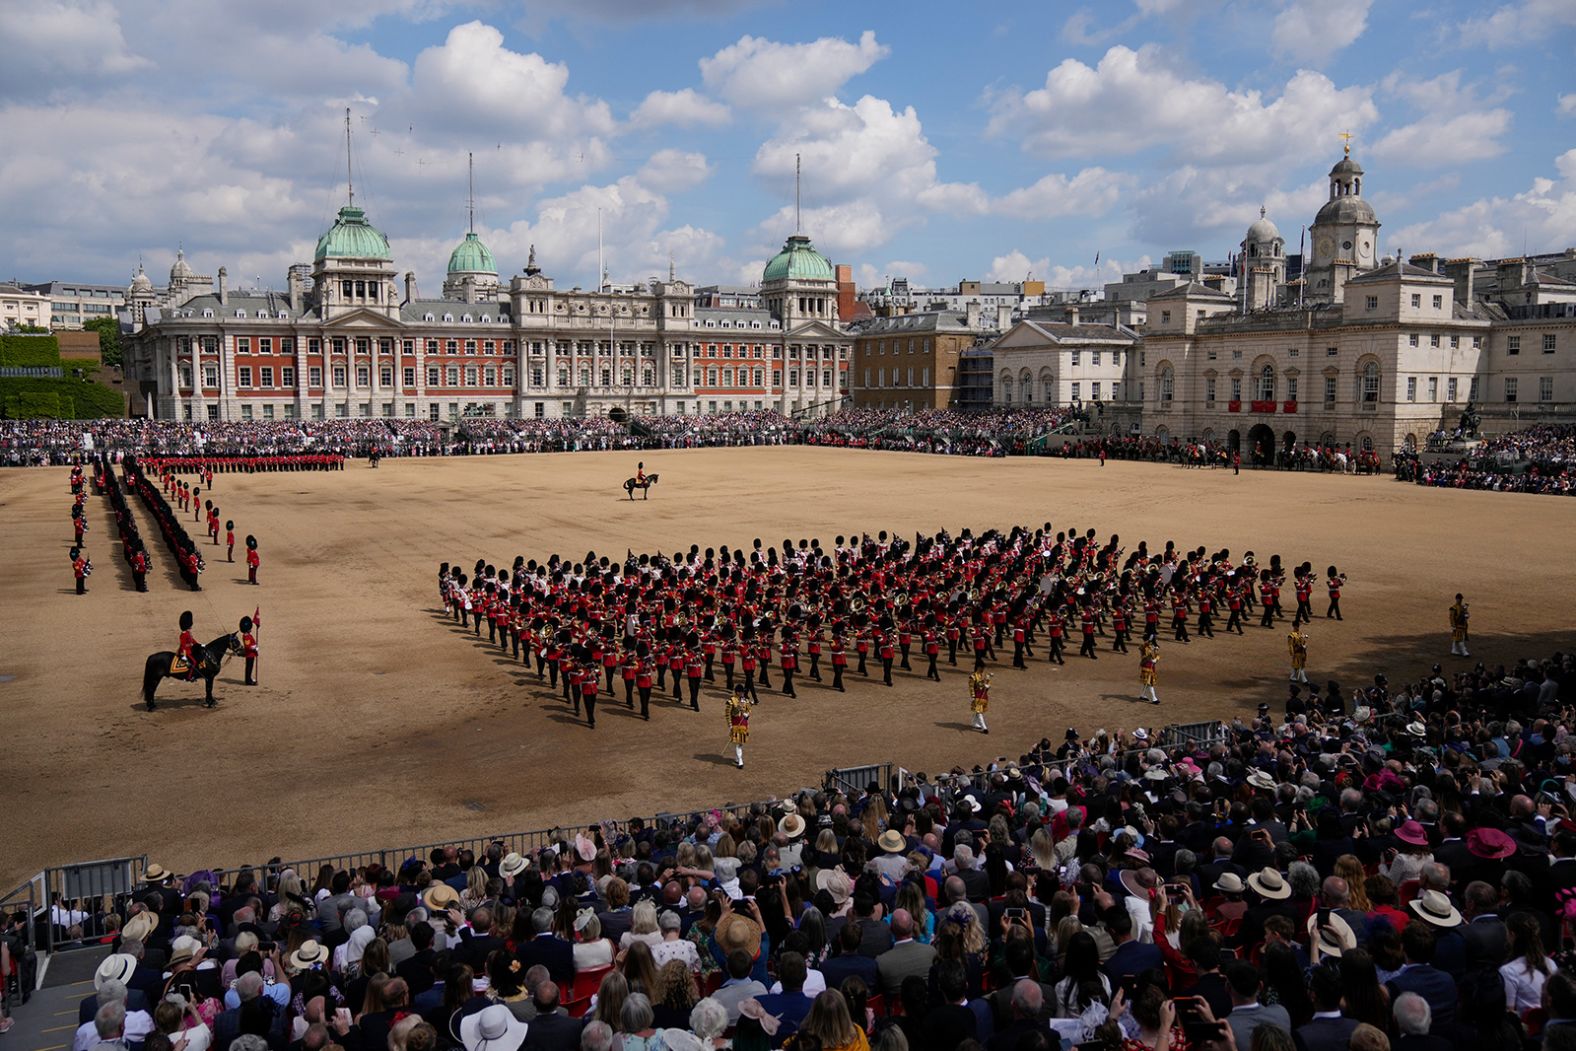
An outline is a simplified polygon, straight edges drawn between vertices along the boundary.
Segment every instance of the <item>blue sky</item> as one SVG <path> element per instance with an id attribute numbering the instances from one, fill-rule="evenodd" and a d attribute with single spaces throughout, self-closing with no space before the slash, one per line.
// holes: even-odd
<path id="1" fill-rule="evenodd" d="M 794 154 L 804 155 L 804 228 L 833 260 L 852 264 L 862 286 L 902 274 L 936 286 L 966 277 L 1043 278 L 1060 287 L 1098 283 L 1180 247 L 1224 259 L 1263 203 L 1292 245 L 1326 193 L 1324 177 L 1348 129 L 1382 222 L 1382 250 L 1491 256 L 1576 247 L 1576 0 L 1410 5 L 1391 0 L 1150 0 L 1010 5 L 781 3 L 774 0 L 547 0 L 543 3 L 370 0 L 351 6 L 296 0 L 244 7 L 214 0 L 42 0 L 0 6 L 8 59 L 0 71 L 0 176 L 10 204 L 0 277 L 126 281 L 140 256 L 158 280 L 181 243 L 200 273 L 227 266 L 233 283 L 281 285 L 287 264 L 304 259 L 344 198 L 343 108 L 352 108 L 358 200 L 392 240 L 396 265 L 435 293 L 449 251 L 465 231 L 465 153 L 476 153 L 477 227 L 506 274 L 522 267 L 530 245 L 563 288 L 596 280 L 596 210 L 602 209 L 610 276 L 626 282 L 676 269 L 695 282 L 747 283 L 792 227 Z"/>

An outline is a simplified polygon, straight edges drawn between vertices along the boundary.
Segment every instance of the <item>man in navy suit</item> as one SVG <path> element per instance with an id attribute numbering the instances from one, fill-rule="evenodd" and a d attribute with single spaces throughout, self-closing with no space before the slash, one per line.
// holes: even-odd
<path id="1" fill-rule="evenodd" d="M 533 912 L 531 918 L 533 937 L 518 948 L 516 954 L 524 970 L 538 963 L 545 966 L 553 980 L 561 985 L 572 982 L 575 972 L 572 944 L 552 934 L 553 910 L 541 906 Z"/>
<path id="2" fill-rule="evenodd" d="M 1436 933 L 1430 925 L 1414 920 L 1406 925 L 1401 938 L 1406 964 L 1387 984 L 1392 1004 L 1404 992 L 1415 992 L 1428 1003 L 1432 1014 L 1431 1035 L 1445 1035 L 1450 1033 L 1455 1023 L 1458 994 L 1455 981 L 1449 974 L 1433 966 L 1436 947 Z"/>
<path id="3" fill-rule="evenodd" d="M 1152 944 L 1140 943 L 1133 939 L 1132 920 L 1125 907 L 1119 903 L 1105 912 L 1105 927 L 1117 945 L 1115 952 L 1108 958 L 1102 968 L 1114 987 L 1121 984 L 1123 980 L 1163 966 L 1163 957 L 1158 947 Z"/>
<path id="4" fill-rule="evenodd" d="M 794 1033 L 807 1014 L 814 999 L 803 994 L 803 988 L 807 975 L 807 964 L 803 955 L 796 952 L 784 952 L 780 958 L 778 968 L 782 989 L 781 993 L 759 995 L 756 999 L 767 1013 L 778 1017 L 779 1027 L 773 1042 L 775 1047 L 780 1045 L 783 1039 Z"/>
<path id="5" fill-rule="evenodd" d="M 531 999 L 537 1013 L 530 1021 L 522 1051 L 576 1051 L 581 1045 L 582 1019 L 571 1017 L 559 1007 L 560 993 L 556 984 L 550 980 L 538 985 Z"/>
<path id="6" fill-rule="evenodd" d="M 1348 1051 L 1351 1035 L 1359 1025 L 1358 1021 L 1342 1016 L 1340 1009 L 1343 992 L 1342 980 L 1337 969 L 1331 966 L 1318 966 L 1313 969 L 1309 984 L 1309 991 L 1313 1002 L 1314 1012 L 1312 1019 L 1294 1032 L 1294 1041 L 1299 1051 Z"/>

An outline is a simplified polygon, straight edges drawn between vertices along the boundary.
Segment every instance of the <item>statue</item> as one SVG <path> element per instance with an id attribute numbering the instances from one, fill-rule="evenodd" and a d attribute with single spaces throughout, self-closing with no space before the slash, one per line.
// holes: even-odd
<path id="1" fill-rule="evenodd" d="M 1457 430 L 1458 435 L 1465 438 L 1478 438 L 1481 419 L 1480 413 L 1475 409 L 1473 401 L 1469 400 L 1462 413 L 1459 420 Z"/>

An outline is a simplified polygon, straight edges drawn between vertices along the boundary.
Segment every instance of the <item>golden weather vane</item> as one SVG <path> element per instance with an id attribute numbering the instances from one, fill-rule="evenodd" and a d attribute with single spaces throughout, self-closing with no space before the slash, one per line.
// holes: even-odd
<path id="1" fill-rule="evenodd" d="M 1349 131 L 1343 131 L 1338 137 L 1343 140 L 1344 152 L 1346 156 L 1350 156 L 1350 143 L 1353 137 Z"/>

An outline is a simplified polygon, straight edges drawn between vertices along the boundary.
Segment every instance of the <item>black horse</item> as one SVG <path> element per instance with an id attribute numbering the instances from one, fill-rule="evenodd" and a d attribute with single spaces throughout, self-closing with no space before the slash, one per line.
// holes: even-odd
<path id="1" fill-rule="evenodd" d="M 646 476 L 644 485 L 640 484 L 635 478 L 628 478 L 622 486 L 632 501 L 634 492 L 638 489 L 643 491 L 643 499 L 649 499 L 649 488 L 658 483 L 658 474 L 653 473 Z"/>
<path id="2" fill-rule="evenodd" d="M 214 707 L 213 684 L 225 658 L 241 652 L 241 642 L 238 634 L 232 633 L 216 639 L 207 645 L 197 647 L 194 653 L 197 664 L 197 674 L 205 683 L 205 705 L 210 708 Z M 150 655 L 146 660 L 142 693 L 148 712 L 156 709 L 155 693 L 159 683 L 165 676 L 185 680 L 185 675 L 171 676 L 171 667 L 176 654 L 171 651 L 161 651 Z"/>

